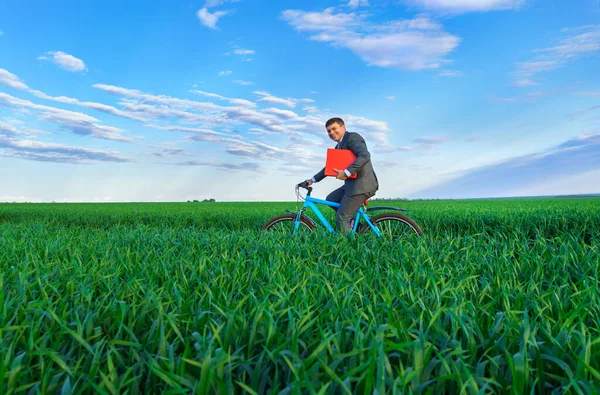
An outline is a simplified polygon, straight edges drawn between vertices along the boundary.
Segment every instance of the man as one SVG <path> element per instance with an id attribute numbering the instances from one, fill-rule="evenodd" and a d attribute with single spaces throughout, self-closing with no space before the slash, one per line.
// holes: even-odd
<path id="1" fill-rule="evenodd" d="M 357 157 L 355 161 L 345 169 L 334 169 L 337 173 L 336 179 L 345 181 L 343 186 L 331 192 L 325 199 L 340 203 L 340 207 L 336 209 L 335 221 L 339 231 L 347 232 L 352 229 L 351 223 L 358 210 L 364 203 L 368 199 L 374 195 L 378 189 L 378 180 L 373 168 L 365 141 L 359 133 L 346 131 L 345 122 L 340 118 L 331 118 L 325 124 L 329 137 L 338 143 L 335 148 L 351 150 Z M 325 167 L 312 178 L 306 181 L 308 185 L 325 179 Z M 354 174 L 358 175 L 353 179 L 348 177 Z"/>

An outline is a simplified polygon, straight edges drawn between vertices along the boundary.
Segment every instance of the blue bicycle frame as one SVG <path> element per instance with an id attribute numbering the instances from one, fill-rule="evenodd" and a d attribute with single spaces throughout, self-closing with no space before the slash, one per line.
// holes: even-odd
<path id="1" fill-rule="evenodd" d="M 334 232 L 334 229 L 320 211 L 316 205 L 317 204 L 321 204 L 336 208 L 340 206 L 340 203 L 330 201 L 316 198 L 307 195 L 304 201 L 304 204 L 302 208 L 296 215 L 294 232 L 296 232 L 300 225 L 300 217 L 305 210 L 309 208 L 314 212 L 325 228 L 330 232 Z M 370 221 L 369 217 L 361 206 L 355 216 L 352 232 L 356 232 L 360 217 L 363 218 L 368 225 L 373 229 L 377 236 L 381 236 L 379 229 Z"/>

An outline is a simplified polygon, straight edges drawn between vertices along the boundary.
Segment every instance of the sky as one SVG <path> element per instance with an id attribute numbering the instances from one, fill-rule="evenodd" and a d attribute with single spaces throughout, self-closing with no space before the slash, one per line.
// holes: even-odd
<path id="1" fill-rule="evenodd" d="M 0 1 L 0 201 L 31 202 L 78 202 L 183 201 L 213 198 L 219 201 L 296 201 L 294 185 L 315 175 L 325 164 L 326 150 L 336 145 L 327 135 L 325 124 L 330 117 L 342 117 L 348 131 L 361 133 L 366 142 L 380 186 L 375 198 L 446 199 L 600 193 L 600 0 L 289 0 L 115 1 Z M 329 177 L 314 186 L 313 196 L 323 198 L 344 182 Z"/>

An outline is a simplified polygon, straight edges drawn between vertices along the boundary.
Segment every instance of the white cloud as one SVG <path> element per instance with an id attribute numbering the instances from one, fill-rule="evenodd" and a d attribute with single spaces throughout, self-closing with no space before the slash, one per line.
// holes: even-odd
<path id="1" fill-rule="evenodd" d="M 255 54 L 255 52 L 254 50 L 246 49 L 236 49 L 232 52 L 237 55 L 251 55 Z"/>
<path id="2" fill-rule="evenodd" d="M 518 9 L 526 0 L 403 0 L 403 3 L 430 11 L 447 12 L 447 13 L 458 14 L 472 12 L 482 12 L 498 10 L 505 10 Z"/>
<path id="3" fill-rule="evenodd" d="M 600 25 L 589 25 L 579 30 L 584 32 L 574 36 L 565 38 L 563 39 L 555 46 L 534 51 L 534 52 L 551 53 L 555 55 L 560 59 L 566 59 L 575 58 L 587 53 L 596 52 L 600 50 Z"/>
<path id="4" fill-rule="evenodd" d="M 518 63 L 518 67 L 517 74 L 524 76 L 531 76 L 531 75 L 546 71 L 550 71 L 556 69 L 560 66 L 560 61 L 556 59 L 550 60 L 528 61 Z"/>
<path id="5" fill-rule="evenodd" d="M 331 32 L 335 31 L 340 32 L 344 31 L 349 27 L 358 27 L 362 22 L 363 16 L 352 13 L 348 14 L 342 13 L 334 13 L 334 9 L 330 7 L 321 12 L 309 12 L 298 10 L 286 10 L 281 13 L 281 18 L 300 31 L 327 31 Z"/>
<path id="6" fill-rule="evenodd" d="M 131 160 L 120 153 L 115 151 L 92 149 L 84 147 L 28 140 L 18 138 L 19 135 L 28 135 L 27 131 L 22 131 L 11 125 L 0 122 L 0 147 L 3 151 L 2 156 L 19 158 L 29 160 L 49 162 L 68 163 L 88 163 L 92 161 L 117 162 L 130 162 Z"/>
<path id="7" fill-rule="evenodd" d="M 220 100 L 228 101 L 232 104 L 241 106 L 246 107 L 256 107 L 256 103 L 252 102 L 248 100 L 236 98 L 228 98 L 221 95 L 216 94 L 198 90 L 191 90 L 190 92 L 214 98 Z"/>
<path id="8" fill-rule="evenodd" d="M 462 72 L 461 72 L 457 70 L 444 70 L 440 72 L 439 75 L 443 77 L 457 77 L 462 76 Z"/>
<path id="9" fill-rule="evenodd" d="M 296 106 L 298 102 L 302 102 L 311 103 L 315 101 L 307 98 L 302 99 L 286 98 L 282 98 L 271 95 L 269 92 L 263 91 L 254 91 L 253 93 L 262 97 L 256 101 L 277 104 L 281 104 L 286 106 L 292 108 Z"/>
<path id="10" fill-rule="evenodd" d="M 186 132 L 192 133 L 192 140 L 225 144 L 234 137 L 223 133 L 215 135 L 217 128 L 230 127 L 237 125 L 250 126 L 254 134 L 272 134 L 285 136 L 286 140 L 296 144 L 313 146 L 320 149 L 327 145 L 324 120 L 339 114 L 322 113 L 316 106 L 304 106 L 309 115 L 301 116 L 291 110 L 284 110 L 271 107 L 263 110 L 252 108 L 248 102 L 237 102 L 245 99 L 232 99 L 213 93 L 201 91 L 194 92 L 213 99 L 229 101 L 234 106 L 220 106 L 216 104 L 175 98 L 163 95 L 154 95 L 135 90 L 113 86 L 96 84 L 95 87 L 113 94 L 127 97 L 120 103 L 127 111 L 143 111 L 143 115 L 166 121 L 166 126 L 155 123 L 146 126 L 164 130 Z M 351 126 L 353 131 L 358 131 L 367 139 L 375 150 L 390 152 L 401 151 L 403 147 L 395 147 L 387 141 L 391 131 L 385 122 L 376 121 L 353 115 L 346 114 L 341 117 Z M 311 99 L 280 98 L 264 91 L 253 92 L 261 97 L 258 101 L 276 104 L 281 104 L 293 109 L 299 103 L 310 102 Z M 314 135 L 320 139 L 317 144 L 314 139 L 307 139 L 306 135 Z M 234 141 L 248 141 L 242 136 L 237 136 Z M 295 157 L 287 157 L 290 162 L 301 160 Z M 184 122 L 187 126 L 174 125 L 178 121 Z M 189 124 L 200 124 L 200 128 Z"/>
<path id="11" fill-rule="evenodd" d="M 234 3 L 240 1 L 238 0 L 206 0 L 204 7 L 206 8 L 210 8 L 214 7 L 227 3 Z"/>
<path id="12" fill-rule="evenodd" d="M 25 109 L 35 111 L 40 119 L 59 124 L 61 128 L 69 130 L 76 134 L 83 135 L 88 135 L 98 138 L 126 142 L 133 142 L 135 138 L 122 136 L 123 130 L 113 127 L 101 125 L 99 120 L 95 118 L 82 113 L 65 110 L 43 105 L 35 104 L 27 100 L 23 100 L 0 92 L 0 102 L 10 107 L 17 109 Z"/>
<path id="13" fill-rule="evenodd" d="M 284 119 L 289 120 L 299 120 L 300 118 L 295 112 L 287 110 L 283 110 L 275 108 L 269 108 L 262 111 L 264 112 L 264 113 L 277 115 L 278 116 Z"/>
<path id="14" fill-rule="evenodd" d="M 116 151 L 110 151 L 98 150 L 82 147 L 61 144 L 49 143 L 27 140 L 2 140 L 0 137 L 0 147 L 5 151 L 4 156 L 17 157 L 23 159 L 48 162 L 69 163 L 87 163 L 91 161 L 116 162 L 130 162 L 132 161 Z"/>
<path id="15" fill-rule="evenodd" d="M 527 78 L 525 78 L 516 81 L 510 84 L 511 86 L 516 87 L 525 87 L 541 85 Z"/>
<path id="16" fill-rule="evenodd" d="M 18 90 L 26 90 L 30 88 L 18 78 L 20 77 L 15 75 L 4 69 L 0 68 L 0 84 L 2 84 Z"/>
<path id="17" fill-rule="evenodd" d="M 281 104 L 289 107 L 292 108 L 296 106 L 296 101 L 292 99 L 286 99 L 277 97 L 272 95 L 267 92 L 261 91 L 254 91 L 255 94 L 262 96 L 258 101 L 272 103 Z"/>
<path id="18" fill-rule="evenodd" d="M 386 99 L 389 100 L 395 100 L 396 97 L 394 96 L 386 96 Z"/>
<path id="19" fill-rule="evenodd" d="M 348 7 L 352 8 L 365 7 L 370 5 L 368 0 L 349 0 L 347 4 Z"/>
<path id="20" fill-rule="evenodd" d="M 219 19 L 228 14 L 230 11 L 217 11 L 213 13 L 210 13 L 207 8 L 203 8 L 198 10 L 196 14 L 202 24 L 207 27 L 213 29 L 217 29 L 216 25 Z"/>
<path id="21" fill-rule="evenodd" d="M 583 96 L 600 96 L 600 90 L 595 90 L 597 91 L 588 91 L 578 92 L 574 93 L 574 95 Z"/>
<path id="22" fill-rule="evenodd" d="M 446 137 L 436 136 L 424 136 L 426 137 L 422 137 L 414 139 L 413 142 L 417 143 L 418 144 L 423 148 L 432 149 L 432 148 L 436 148 L 443 143 L 450 141 L 451 139 Z"/>
<path id="23" fill-rule="evenodd" d="M 213 102 L 184 99 L 105 84 L 94 84 L 93 87 L 116 97 L 114 106 L 101 103 L 84 102 L 65 96 L 51 96 L 31 88 L 11 72 L 3 72 L 1 81 L 43 99 L 100 110 L 114 115 L 137 120 L 145 127 L 155 129 L 168 137 L 181 132 L 186 147 L 190 147 L 189 151 L 171 147 L 150 152 L 144 150 L 139 153 L 143 160 L 150 160 L 159 165 L 201 165 L 234 172 L 259 168 L 266 173 L 272 170 L 275 177 L 283 177 L 292 168 L 310 173 L 323 159 L 324 148 L 334 146 L 325 133 L 325 120 L 333 116 L 342 116 L 351 130 L 362 134 L 374 154 L 401 151 L 404 147 L 394 147 L 388 141 L 391 131 L 386 123 L 348 114 L 331 114 L 312 105 L 313 99 L 275 96 L 263 90 L 255 97 L 265 103 L 273 100 L 278 104 L 285 103 L 283 109 L 273 105 L 258 109 L 258 101 L 227 97 L 207 90 L 193 92 Z M 29 160 L 65 163 L 84 163 L 133 161 L 122 154 L 83 147 L 70 148 L 63 144 L 40 142 L 42 135 L 33 129 L 24 130 L 27 123 L 1 122 L 4 147 L 0 148 L 0 155 Z M 17 112 L 27 112 L 42 121 L 53 122 L 61 129 L 80 135 L 85 135 L 111 140 L 135 142 L 135 138 L 126 135 L 123 130 L 102 124 L 99 120 L 87 114 L 37 104 L 1 93 L 0 106 L 7 106 Z M 203 156 L 202 161 L 172 162 L 178 157 L 199 156 L 198 146 L 210 153 L 209 157 Z M 301 115 L 295 111 L 295 107 L 304 107 L 308 112 Z M 215 159 L 221 152 L 229 156 L 219 160 Z M 20 191 L 15 193 L 26 195 L 30 192 Z"/>
<path id="24" fill-rule="evenodd" d="M 447 173 L 449 177 L 438 183 L 416 193 L 410 197 L 431 198 L 461 198 L 515 196 L 522 196 L 531 195 L 533 190 L 538 190 L 534 194 L 570 194 L 575 192 L 571 189 L 565 188 L 547 189 L 548 185 L 554 183 L 558 180 L 569 180 L 569 188 L 578 184 L 580 190 L 574 193 L 598 193 L 597 182 L 600 166 L 600 134 L 595 130 L 588 130 L 578 136 L 544 149 L 485 164 L 484 163 L 468 169 Z M 577 183 L 573 183 L 571 179 L 583 176 L 587 172 L 594 171 L 594 175 L 579 179 Z"/>
<path id="25" fill-rule="evenodd" d="M 532 50 L 533 52 L 539 54 L 535 59 L 517 63 L 517 69 L 515 74 L 518 79 L 512 83 L 512 86 L 524 87 L 529 86 L 540 85 L 531 79 L 537 74 L 544 72 L 552 71 L 564 66 L 569 62 L 590 54 L 600 51 L 600 25 L 587 25 L 576 28 L 562 29 L 561 32 L 571 35 L 560 40 L 556 45 L 545 48 Z"/>
<path id="26" fill-rule="evenodd" d="M 518 100 L 517 98 L 507 97 L 502 97 L 490 96 L 492 97 L 488 97 L 487 100 L 492 103 L 506 103 L 517 102 Z"/>
<path id="27" fill-rule="evenodd" d="M 82 60 L 61 51 L 50 51 L 37 58 L 40 60 L 47 60 L 51 61 L 59 66 L 64 69 L 73 72 L 80 72 L 88 69 L 85 64 Z"/>
<path id="28" fill-rule="evenodd" d="M 11 73 L 4 69 L 0 69 L 0 84 L 2 84 L 16 89 L 28 91 L 35 96 L 46 100 L 50 100 L 67 104 L 72 104 L 92 109 L 114 115 L 140 121 L 144 121 L 144 119 L 128 112 L 124 112 L 114 107 L 100 103 L 90 102 L 82 102 L 77 99 L 64 96 L 53 97 L 37 90 L 32 89 L 20 80 L 19 77 Z"/>
<path id="29" fill-rule="evenodd" d="M 237 84 L 246 86 L 250 85 L 254 85 L 254 83 L 249 81 L 241 80 L 233 80 L 232 82 Z"/>
<path id="30" fill-rule="evenodd" d="M 596 110 L 600 109 L 600 105 L 596 105 L 588 108 L 575 111 L 568 114 L 567 117 L 572 120 L 578 118 Z"/>
<path id="31" fill-rule="evenodd" d="M 161 130 L 170 131 L 176 131 L 192 133 L 196 139 L 203 139 L 207 141 L 217 141 L 221 138 L 226 138 L 228 135 L 210 129 L 202 128 L 196 128 L 181 126 L 172 125 L 164 126 L 149 124 L 146 126 Z"/>
<path id="32" fill-rule="evenodd" d="M 385 67 L 394 67 L 409 70 L 416 70 L 438 68 L 445 62 L 443 58 L 459 45 L 460 38 L 445 32 L 439 24 L 423 16 L 419 16 L 409 20 L 397 20 L 378 25 L 368 22 L 366 14 L 358 13 L 336 13 L 333 8 L 328 8 L 321 12 L 308 12 L 297 10 L 287 10 L 281 13 L 281 18 L 287 22 L 298 31 L 312 32 L 311 40 L 326 42 L 335 47 L 343 47 L 349 49 L 370 65 Z"/>
<path id="33" fill-rule="evenodd" d="M 225 71 L 221 71 L 217 74 L 220 76 L 227 76 L 232 74 L 232 71 L 228 70 L 223 70 Z"/>
<path id="34" fill-rule="evenodd" d="M 256 107 L 256 103 L 253 102 L 245 99 L 241 99 L 236 98 L 232 99 L 227 99 L 229 100 L 231 104 L 244 107 Z"/>

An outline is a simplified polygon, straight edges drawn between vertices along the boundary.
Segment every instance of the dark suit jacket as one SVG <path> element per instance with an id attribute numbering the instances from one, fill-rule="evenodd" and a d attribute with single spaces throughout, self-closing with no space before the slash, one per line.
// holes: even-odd
<path id="1" fill-rule="evenodd" d="M 360 194 L 368 194 L 369 197 L 374 195 L 378 189 L 378 180 L 373 168 L 370 158 L 370 154 L 368 150 L 365 142 L 361 135 L 357 133 L 346 131 L 341 141 L 337 144 L 335 148 L 351 150 L 357 157 L 355 161 L 346 169 L 352 174 L 357 174 L 356 179 L 347 178 L 345 181 L 345 194 L 349 196 Z M 324 168 L 314 176 L 315 181 L 318 182 L 325 178 L 325 168 Z"/>

